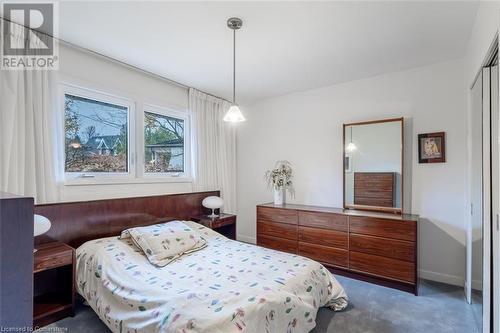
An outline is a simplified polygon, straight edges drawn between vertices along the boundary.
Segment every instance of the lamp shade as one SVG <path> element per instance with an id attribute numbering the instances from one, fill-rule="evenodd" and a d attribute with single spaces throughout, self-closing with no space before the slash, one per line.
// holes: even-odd
<path id="1" fill-rule="evenodd" d="M 348 152 L 352 152 L 356 150 L 357 148 L 357 146 L 352 142 L 351 142 L 347 145 L 346 149 Z"/>
<path id="2" fill-rule="evenodd" d="M 35 214 L 34 217 L 34 236 L 38 236 L 43 234 L 47 232 L 50 228 L 51 224 L 50 220 L 45 217 L 44 216 Z"/>
<path id="3" fill-rule="evenodd" d="M 215 196 L 208 196 L 210 197 L 206 197 L 202 202 L 202 205 L 207 208 L 212 209 L 218 209 L 222 207 L 224 203 L 223 199 L 219 197 Z"/>
<path id="4" fill-rule="evenodd" d="M 226 122 L 236 123 L 245 121 L 245 119 L 240 109 L 237 105 L 232 105 L 229 109 L 225 116 L 224 116 L 223 120 Z"/>
<path id="5" fill-rule="evenodd" d="M 219 215 L 215 214 L 215 209 L 219 209 L 223 206 L 224 202 L 222 198 L 215 196 L 210 196 L 203 199 L 202 204 L 205 208 L 208 208 L 212 210 L 212 213 L 207 217 L 213 218 L 217 218 L 218 216 Z"/>

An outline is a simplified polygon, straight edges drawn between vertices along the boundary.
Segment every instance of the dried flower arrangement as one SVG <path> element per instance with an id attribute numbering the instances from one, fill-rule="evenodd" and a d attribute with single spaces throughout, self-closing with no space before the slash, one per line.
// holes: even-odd
<path id="1" fill-rule="evenodd" d="M 266 171 L 265 176 L 265 180 L 269 188 L 273 188 L 275 190 L 288 190 L 291 196 L 294 197 L 295 191 L 293 185 L 293 171 L 291 165 L 291 163 L 285 160 L 277 161 L 274 169 Z"/>

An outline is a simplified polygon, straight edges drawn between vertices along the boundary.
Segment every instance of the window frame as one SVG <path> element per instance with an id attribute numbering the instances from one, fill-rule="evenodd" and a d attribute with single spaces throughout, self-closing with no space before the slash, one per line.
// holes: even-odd
<path id="1" fill-rule="evenodd" d="M 191 182 L 191 129 L 190 116 L 187 111 L 183 111 L 169 107 L 160 106 L 148 103 L 144 103 L 142 107 L 142 112 L 140 112 L 140 121 L 138 121 L 138 128 L 137 130 L 141 132 L 140 139 L 136 141 L 141 148 L 138 148 L 137 163 L 138 177 L 147 180 L 185 182 Z M 163 116 L 180 119 L 184 121 L 184 172 L 180 172 L 176 173 L 172 172 L 159 172 L 157 173 L 145 171 L 145 155 L 146 151 L 145 144 L 145 135 L 144 131 L 145 121 L 145 112 Z"/>
<path id="2" fill-rule="evenodd" d="M 100 102 L 107 103 L 127 108 L 127 128 L 128 132 L 127 139 L 127 146 L 128 150 L 127 157 L 127 172 L 66 172 L 65 166 L 66 162 L 66 148 L 65 143 L 63 146 L 62 155 L 63 159 L 62 164 L 62 173 L 64 176 L 64 181 L 66 185 L 82 185 L 103 183 L 132 182 L 136 176 L 136 164 L 135 160 L 136 152 L 136 135 L 135 131 L 136 113 L 136 103 L 132 100 L 128 98 L 85 87 L 75 85 L 67 83 L 60 83 L 60 87 L 58 96 L 62 121 L 62 134 L 63 138 L 62 142 L 64 143 L 66 135 L 65 130 L 65 99 L 67 94 Z"/>

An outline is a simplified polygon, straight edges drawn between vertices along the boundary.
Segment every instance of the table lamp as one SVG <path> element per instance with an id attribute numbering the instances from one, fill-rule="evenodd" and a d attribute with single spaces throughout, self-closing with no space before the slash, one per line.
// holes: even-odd
<path id="1" fill-rule="evenodd" d="M 50 229 L 51 225 L 51 223 L 49 219 L 41 215 L 35 214 L 34 215 L 34 237 L 41 235 L 45 233 Z M 35 248 L 33 252 L 37 251 Z"/>
<path id="2" fill-rule="evenodd" d="M 202 204 L 203 206 L 207 208 L 212 209 L 212 214 L 207 216 L 214 219 L 220 215 L 215 214 L 215 209 L 219 209 L 223 206 L 224 202 L 222 198 L 215 196 L 210 196 L 203 199 Z"/>

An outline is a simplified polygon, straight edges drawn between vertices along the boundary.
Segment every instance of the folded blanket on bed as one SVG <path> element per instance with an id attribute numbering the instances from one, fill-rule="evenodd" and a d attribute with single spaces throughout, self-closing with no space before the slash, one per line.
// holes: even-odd
<path id="1" fill-rule="evenodd" d="M 194 230 L 181 221 L 172 221 L 164 223 L 149 226 L 132 228 L 122 231 L 120 238 L 123 239 L 131 238 L 133 244 L 143 251 L 150 263 L 158 267 L 162 267 L 177 259 L 184 254 L 199 250 L 206 246 L 206 241 Z"/>

